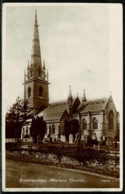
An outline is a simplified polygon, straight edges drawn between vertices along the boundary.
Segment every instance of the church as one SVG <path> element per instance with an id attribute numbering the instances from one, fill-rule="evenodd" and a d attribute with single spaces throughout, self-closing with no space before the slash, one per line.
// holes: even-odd
<path id="1" fill-rule="evenodd" d="M 46 121 L 47 127 L 45 138 L 46 139 L 49 137 L 53 141 L 61 141 L 63 142 L 70 141 L 70 139 L 67 140 L 64 134 L 65 120 L 76 119 L 79 124 L 79 130 L 81 134 L 81 140 L 86 141 L 89 136 L 93 139 L 97 139 L 99 142 L 106 141 L 109 145 L 114 141 L 119 141 L 119 114 L 117 111 L 111 93 L 108 98 L 94 100 L 88 101 L 86 96 L 85 89 L 83 94 L 83 98 L 81 100 L 79 97 L 73 98 L 71 89 L 71 85 L 69 88 L 69 93 L 67 96 L 65 101 L 61 101 L 53 103 L 50 103 L 49 98 L 49 76 L 48 72 L 46 68 L 45 60 L 42 60 L 40 48 L 39 34 L 37 17 L 37 13 L 35 10 L 34 32 L 32 46 L 32 52 L 30 61 L 28 63 L 27 70 L 24 75 L 24 100 L 28 100 L 32 108 L 33 106 L 34 114 L 35 116 L 42 117 Z M 30 137 L 30 129 L 31 119 L 22 129 L 21 139 L 27 132 Z"/>

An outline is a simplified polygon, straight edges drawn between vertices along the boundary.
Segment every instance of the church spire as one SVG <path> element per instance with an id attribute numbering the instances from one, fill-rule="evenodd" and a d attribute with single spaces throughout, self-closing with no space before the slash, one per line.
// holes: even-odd
<path id="1" fill-rule="evenodd" d="M 37 10 L 35 10 L 35 26 L 38 26 L 37 17 Z"/>
<path id="2" fill-rule="evenodd" d="M 39 28 L 37 16 L 37 12 L 35 9 L 34 29 L 32 45 L 32 49 L 30 62 L 28 63 L 27 72 L 27 80 L 34 78 L 36 79 L 40 79 L 46 81 L 47 75 L 46 73 L 45 60 L 42 61 L 41 53 L 40 48 L 39 31 L 38 26 Z"/>
<path id="3" fill-rule="evenodd" d="M 34 109 L 34 113 L 36 113 L 39 109 L 42 110 L 48 106 L 49 104 L 49 89 L 48 84 L 49 86 L 48 80 L 48 76 L 46 72 L 46 68 L 44 63 L 44 69 L 42 66 L 42 60 L 40 48 L 39 31 L 39 27 L 37 17 L 37 11 L 35 11 L 34 24 L 34 30 L 33 35 L 32 46 L 31 57 L 28 63 L 27 71 L 24 76 L 24 99 L 26 99 L 29 101 L 30 107 L 32 107 Z"/>
<path id="4" fill-rule="evenodd" d="M 39 66 L 40 67 L 41 67 L 40 69 L 42 69 L 41 55 L 40 46 L 39 36 L 39 32 L 38 27 L 39 27 L 37 17 L 37 12 L 35 9 L 35 14 L 34 29 L 33 41 L 32 48 L 32 52 L 31 59 L 32 67 L 34 70 L 34 76 L 37 77 L 39 73 Z"/>

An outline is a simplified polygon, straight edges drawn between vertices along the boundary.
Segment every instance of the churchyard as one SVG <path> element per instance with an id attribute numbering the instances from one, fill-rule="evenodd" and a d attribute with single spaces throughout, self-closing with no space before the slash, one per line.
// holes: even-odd
<path id="1" fill-rule="evenodd" d="M 6 143 L 6 159 L 25 162 L 34 163 L 50 166 L 57 166 L 65 168 L 77 169 L 85 171 L 88 171 L 105 175 L 114 177 L 119 178 L 120 164 L 119 150 L 115 148 L 115 147 L 111 149 L 110 147 L 102 147 L 94 146 L 92 147 L 88 146 L 86 147 L 81 144 L 58 143 L 54 143 L 50 142 L 51 143 L 41 144 L 30 144 L 32 143 L 27 144 L 11 143 Z"/>

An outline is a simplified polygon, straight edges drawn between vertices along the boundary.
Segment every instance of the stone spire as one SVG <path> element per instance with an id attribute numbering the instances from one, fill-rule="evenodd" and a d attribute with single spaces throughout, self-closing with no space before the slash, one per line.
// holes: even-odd
<path id="1" fill-rule="evenodd" d="M 42 71 L 41 53 L 40 48 L 39 34 L 38 25 L 39 27 L 37 19 L 37 11 L 35 11 L 35 15 L 34 28 L 34 33 L 33 38 L 32 49 L 31 60 L 31 64 L 33 72 L 33 77 L 39 77 L 37 76 L 41 74 L 42 73 L 38 71 Z"/>
<path id="2" fill-rule="evenodd" d="M 49 86 L 48 80 L 48 76 L 46 72 L 46 68 L 44 63 L 43 61 L 44 67 L 42 65 L 42 60 L 40 48 L 39 31 L 38 26 L 39 28 L 37 17 L 37 11 L 35 11 L 34 30 L 32 44 L 32 48 L 31 57 L 28 63 L 27 72 L 24 76 L 24 99 L 26 99 L 29 101 L 30 107 L 32 107 L 35 114 L 38 110 L 42 110 L 48 106 L 49 104 L 49 91 L 48 84 Z"/>

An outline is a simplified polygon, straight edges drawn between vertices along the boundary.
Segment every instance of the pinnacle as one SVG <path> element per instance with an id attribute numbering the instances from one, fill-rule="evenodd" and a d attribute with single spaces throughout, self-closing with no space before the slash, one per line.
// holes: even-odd
<path id="1" fill-rule="evenodd" d="M 85 90 L 84 89 L 83 100 L 82 99 L 83 102 L 87 101 L 86 98 Z"/>

